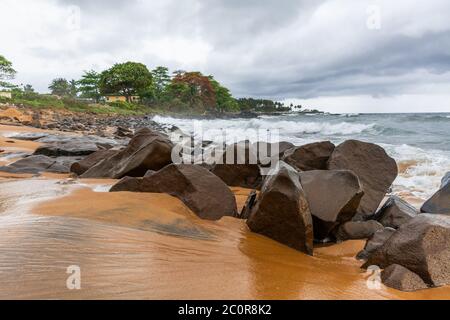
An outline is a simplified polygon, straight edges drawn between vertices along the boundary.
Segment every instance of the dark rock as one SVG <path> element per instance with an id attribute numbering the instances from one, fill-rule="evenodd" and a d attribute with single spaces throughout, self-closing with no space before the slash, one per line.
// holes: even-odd
<path id="1" fill-rule="evenodd" d="M 450 284 L 450 217 L 445 215 L 431 214 L 421 214 L 403 224 L 381 247 L 371 254 L 368 260 L 362 267 L 367 267 L 372 265 L 376 265 L 383 269 L 392 264 L 398 264 L 406 268 L 419 275 L 428 285 L 439 286 Z"/>
<path id="2" fill-rule="evenodd" d="M 446 173 L 448 174 L 442 179 L 441 189 L 436 192 L 430 199 L 425 202 L 421 209 L 421 212 L 426 213 L 441 214 L 450 215 L 450 173 Z"/>
<path id="3" fill-rule="evenodd" d="M 31 141 L 35 141 L 39 139 L 41 139 L 48 136 L 49 135 L 48 133 L 40 132 L 29 132 L 25 133 L 20 133 L 10 137 L 13 138 L 17 140 Z"/>
<path id="4" fill-rule="evenodd" d="M 110 189 L 111 192 L 124 191 L 141 192 L 158 193 L 166 193 L 176 197 L 182 201 L 196 214 L 203 219 L 214 220 L 218 220 L 224 216 L 237 216 L 236 199 L 228 187 L 217 177 L 204 168 L 194 165 L 177 165 L 171 164 L 145 178 L 137 178 L 125 177 Z"/>
<path id="5" fill-rule="evenodd" d="M 309 255 L 313 255 L 313 232 L 312 219 L 307 200 L 305 194 L 299 181 L 299 174 L 295 169 L 283 162 L 279 162 L 279 169 L 273 171 L 272 175 L 267 176 L 260 193 L 247 221 L 247 224 L 252 231 L 261 234 Z"/>
<path id="6" fill-rule="evenodd" d="M 335 145 L 328 141 L 313 143 L 298 147 L 287 150 L 284 155 L 283 160 L 284 161 L 300 171 L 321 170 L 327 170 L 327 162 L 333 151 L 335 149 Z"/>
<path id="7" fill-rule="evenodd" d="M 439 188 L 443 188 L 447 185 L 450 184 L 450 172 L 447 172 L 445 176 L 443 177 L 441 183 L 441 187 Z"/>
<path id="8" fill-rule="evenodd" d="M 159 170 L 172 162 L 171 157 L 171 153 L 173 146 L 172 142 L 164 135 L 146 128 L 138 131 L 134 137 L 130 141 L 127 147 L 116 154 L 98 163 L 85 172 L 81 178 L 121 178 L 126 176 L 143 177 L 148 170 Z"/>
<path id="9" fill-rule="evenodd" d="M 262 182 L 262 178 L 260 169 L 257 163 L 257 156 L 249 142 L 240 142 L 227 147 L 222 157 L 222 163 L 218 163 L 213 166 L 211 172 L 220 178 L 229 186 L 234 186 L 246 188 L 259 189 Z"/>
<path id="10" fill-rule="evenodd" d="M 35 150 L 34 155 L 44 155 L 52 157 L 67 156 L 85 156 L 95 152 L 107 145 L 107 147 L 111 147 L 115 145 L 115 141 L 103 139 L 99 137 L 89 136 L 77 137 L 60 135 L 62 136 L 49 136 L 36 140 L 39 142 L 44 144 Z"/>
<path id="11" fill-rule="evenodd" d="M 85 158 L 79 161 L 72 164 L 70 168 L 70 171 L 77 174 L 77 175 L 81 175 L 91 168 L 92 167 L 101 161 L 110 157 L 118 153 L 120 151 L 118 150 L 113 149 L 110 149 L 106 150 L 99 150 L 94 153 L 91 154 Z"/>
<path id="12" fill-rule="evenodd" d="M 371 238 L 367 241 L 365 246 L 364 249 L 357 254 L 357 259 L 362 260 L 367 260 L 371 254 L 377 250 L 379 248 L 395 233 L 396 229 L 391 228 L 387 227 L 387 228 L 382 229 L 375 232 Z"/>
<path id="13" fill-rule="evenodd" d="M 257 156 L 258 162 L 261 166 L 269 166 L 277 162 L 282 159 L 286 151 L 295 147 L 292 143 L 284 141 L 276 143 L 259 142 L 253 143 L 252 147 Z"/>
<path id="14" fill-rule="evenodd" d="M 418 210 L 408 203 L 400 198 L 396 196 L 390 196 L 389 198 L 376 214 L 375 213 L 374 219 L 379 221 L 382 225 L 386 227 L 390 227 L 395 229 L 399 228 L 402 224 L 407 222 L 418 214 Z"/>
<path id="15" fill-rule="evenodd" d="M 28 157 L 21 159 L 7 166 L 0 167 L 0 171 L 12 173 L 25 173 L 36 174 L 41 172 L 64 173 L 69 173 L 69 168 L 60 164 L 54 159 L 46 156 L 40 155 L 33 155 Z"/>
<path id="16" fill-rule="evenodd" d="M 357 211 L 358 206 L 363 193 L 358 178 L 353 172 L 346 170 L 337 170 L 331 171 L 316 170 L 312 171 L 300 172 L 300 180 L 306 195 L 314 222 L 314 235 L 316 240 L 322 240 L 328 237 L 334 229 L 341 224 L 351 220 Z"/>
<path id="17" fill-rule="evenodd" d="M 345 223 L 340 226 L 336 234 L 336 239 L 339 241 L 351 240 L 364 239 L 368 239 L 372 237 L 377 231 L 385 229 L 379 222 L 372 220 L 367 221 L 358 221 L 360 222 L 350 221 Z"/>
<path id="18" fill-rule="evenodd" d="M 249 195 L 244 206 L 241 211 L 241 212 L 238 217 L 239 218 L 244 219 L 248 219 L 250 215 L 250 213 L 254 206 L 256 202 L 257 197 L 257 193 L 256 190 L 253 190 Z"/>
<path id="19" fill-rule="evenodd" d="M 394 159 L 388 156 L 383 148 L 377 145 L 371 143 L 367 143 L 355 140 L 348 140 L 340 145 L 335 149 L 328 162 L 328 170 L 335 170 L 344 169 L 351 170 L 359 177 L 364 193 L 357 212 L 362 216 L 371 215 L 377 210 L 379 205 L 395 179 L 398 173 L 397 165 Z"/>
<path id="20" fill-rule="evenodd" d="M 420 278 L 420 276 L 402 266 L 397 264 L 393 264 L 388 267 L 382 271 L 381 276 L 382 282 L 387 286 L 401 291 L 410 292 L 426 289 L 428 288 L 427 284 Z"/>

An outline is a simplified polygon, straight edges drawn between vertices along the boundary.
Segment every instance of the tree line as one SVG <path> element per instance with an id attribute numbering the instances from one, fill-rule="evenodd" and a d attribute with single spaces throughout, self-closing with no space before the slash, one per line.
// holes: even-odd
<path id="1" fill-rule="evenodd" d="M 207 76 L 199 72 L 191 72 L 180 70 L 170 73 L 168 68 L 161 65 L 150 71 L 145 64 L 134 62 L 116 63 L 110 68 L 101 72 L 93 70 L 85 71 L 79 80 L 68 80 L 64 78 L 53 79 L 48 88 L 53 95 L 67 98 L 84 99 L 97 103 L 101 102 L 104 96 L 113 95 L 125 97 L 127 103 L 135 103 L 134 97 L 139 97 L 139 104 L 154 106 L 172 111 L 201 111 L 223 112 L 256 111 L 270 112 L 277 111 L 290 111 L 293 105 L 286 107 L 282 103 L 264 99 L 243 98 L 239 99 L 234 98 L 229 89 L 220 84 L 213 76 Z M 0 55 L 0 85 L 6 87 L 6 82 L 1 82 L 7 79 L 12 79 L 16 73 L 11 63 Z M 33 89 L 29 84 L 22 88 L 23 92 L 34 93 Z"/>

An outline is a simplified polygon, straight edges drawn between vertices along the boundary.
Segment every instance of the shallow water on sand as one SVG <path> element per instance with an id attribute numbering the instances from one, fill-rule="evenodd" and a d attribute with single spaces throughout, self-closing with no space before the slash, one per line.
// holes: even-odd
<path id="1" fill-rule="evenodd" d="M 361 299 L 450 298 L 450 288 L 442 288 L 407 294 L 383 287 L 378 290 L 370 290 L 366 285 L 367 275 L 359 268 L 360 264 L 354 257 L 364 244 L 360 241 L 351 241 L 332 246 L 317 248 L 314 257 L 305 255 L 259 235 L 249 232 L 244 221 L 228 217 L 216 222 L 200 220 L 178 200 L 168 195 L 94 192 L 97 185 L 113 182 L 95 180 L 66 184 L 54 178 L 0 179 L 0 298 L 56 298 L 73 299 L 84 298 L 95 299 L 114 298 L 173 299 Z M 81 267 L 81 290 L 66 289 L 67 269 L 71 264 Z M 234 189 L 239 207 L 244 203 L 248 190 Z"/>

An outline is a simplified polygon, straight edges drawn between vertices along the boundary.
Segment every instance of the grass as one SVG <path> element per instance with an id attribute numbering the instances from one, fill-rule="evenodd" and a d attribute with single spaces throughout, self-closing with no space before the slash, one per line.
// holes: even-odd
<path id="1" fill-rule="evenodd" d="M 69 98 L 59 98 L 54 96 L 48 95 L 33 94 L 27 95 L 14 95 L 12 99 L 0 98 L 0 103 L 13 104 L 11 105 L 21 106 L 32 109 L 39 109 L 64 110 L 77 113 L 90 113 L 106 115 L 143 115 L 153 113 L 153 110 L 145 106 L 123 102 L 118 102 L 110 104 L 93 104 L 78 100 Z"/>

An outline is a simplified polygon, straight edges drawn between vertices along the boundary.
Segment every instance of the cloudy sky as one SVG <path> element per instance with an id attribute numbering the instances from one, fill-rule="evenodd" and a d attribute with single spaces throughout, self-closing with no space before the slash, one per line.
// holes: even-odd
<path id="1" fill-rule="evenodd" d="M 13 62 L 18 73 L 16 83 L 31 84 L 40 91 L 47 91 L 48 84 L 54 77 L 78 78 L 83 70 L 94 69 L 100 71 L 115 63 L 129 60 L 143 62 L 150 68 L 166 64 L 170 69 L 198 70 L 206 74 L 212 74 L 238 97 L 249 96 L 291 101 L 333 112 L 450 112 L 450 0 L 370 0 L 122 0 L 97 1 L 81 0 L 0 0 L 0 53 Z"/>

